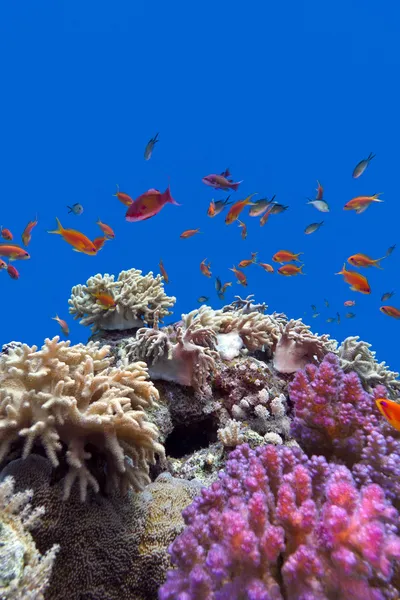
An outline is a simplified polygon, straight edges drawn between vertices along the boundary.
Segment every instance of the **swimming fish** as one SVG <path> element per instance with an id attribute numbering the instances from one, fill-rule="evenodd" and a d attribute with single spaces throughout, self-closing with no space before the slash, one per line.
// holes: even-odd
<path id="1" fill-rule="evenodd" d="M 212 217 L 216 216 L 222 212 L 226 206 L 232 204 L 232 202 L 228 202 L 230 195 L 224 200 L 221 200 L 217 201 L 211 200 L 207 213 L 208 217 Z"/>
<path id="2" fill-rule="evenodd" d="M 241 233 L 241 237 L 242 239 L 246 239 L 247 237 L 247 228 L 246 224 L 241 221 L 238 218 L 238 224 L 241 229 L 242 229 Z"/>
<path id="3" fill-rule="evenodd" d="M 292 264 L 288 264 L 280 267 L 277 272 L 282 275 L 287 276 L 291 276 L 300 274 L 304 274 L 302 270 L 302 269 L 304 265 L 303 264 L 299 266 Z"/>
<path id="4" fill-rule="evenodd" d="M 312 316 L 312 318 L 316 318 L 321 315 L 320 314 L 319 312 L 315 312 Z"/>
<path id="5" fill-rule="evenodd" d="M 371 203 L 376 202 L 384 202 L 378 197 L 382 194 L 380 193 L 369 196 L 359 196 L 354 198 L 345 204 L 344 210 L 354 210 L 358 214 L 362 213 L 369 207 Z"/>
<path id="6" fill-rule="evenodd" d="M 125 217 L 128 222 L 136 222 L 146 220 L 158 214 L 167 203 L 169 203 L 180 206 L 171 196 L 170 187 L 169 184 L 167 188 L 162 194 L 159 190 L 153 189 L 149 190 L 134 200 L 130 206 L 129 206 Z"/>
<path id="7" fill-rule="evenodd" d="M 244 273 L 236 268 L 235 266 L 229 270 L 233 271 L 239 283 L 244 286 L 247 286 L 247 279 L 245 273 Z"/>
<path id="8" fill-rule="evenodd" d="M 317 187 L 316 191 L 317 191 L 316 199 L 317 201 L 321 201 L 323 199 L 323 195 L 324 191 L 323 187 L 317 179 Z"/>
<path id="9" fill-rule="evenodd" d="M 281 250 L 274 254 L 275 255 L 271 258 L 274 262 L 283 263 L 293 261 L 301 262 L 298 257 L 302 254 L 305 254 L 302 252 L 296 254 L 290 251 L 285 250 Z"/>
<path id="10" fill-rule="evenodd" d="M 358 253 L 349 257 L 346 261 L 354 266 L 359 267 L 369 267 L 374 266 L 380 269 L 382 269 L 379 262 L 387 257 L 385 256 L 378 259 L 373 259 L 362 253 Z"/>
<path id="11" fill-rule="evenodd" d="M 253 252 L 255 253 L 251 253 L 251 259 L 247 259 L 240 261 L 241 262 L 237 265 L 241 268 L 244 268 L 250 266 L 248 265 L 256 263 L 257 252 Z"/>
<path id="12" fill-rule="evenodd" d="M 328 323 L 332 323 L 336 321 L 336 317 L 330 317 L 326 319 L 327 324 Z"/>
<path id="13" fill-rule="evenodd" d="M 350 288 L 351 290 L 366 294 L 370 294 L 371 290 L 368 281 L 366 277 L 354 271 L 346 270 L 346 263 L 344 263 L 342 270 L 335 274 L 339 274 L 343 275 L 345 281 L 351 286 Z"/>
<path id="14" fill-rule="evenodd" d="M 307 226 L 304 231 L 305 234 L 311 234 L 318 230 L 324 223 L 324 221 L 317 223 L 313 223 Z"/>
<path id="15" fill-rule="evenodd" d="M 197 229 L 193 229 L 185 230 L 180 236 L 181 239 L 185 239 L 191 237 L 196 234 L 199 233 L 201 233 L 199 228 Z"/>
<path id="16" fill-rule="evenodd" d="M 364 172 L 368 166 L 371 160 L 377 155 L 372 154 L 371 152 L 367 158 L 360 161 L 356 166 L 353 171 L 352 178 L 357 178 L 361 176 Z"/>
<path id="17" fill-rule="evenodd" d="M 222 284 L 220 278 L 217 276 L 216 275 L 215 282 L 215 288 L 217 292 L 217 293 L 221 290 Z"/>
<path id="18" fill-rule="evenodd" d="M 9 242 L 0 243 L 0 256 L 6 257 L 10 261 L 16 260 L 29 259 L 30 257 L 29 253 L 16 244 L 10 244 Z"/>
<path id="19" fill-rule="evenodd" d="M 129 206 L 133 203 L 133 199 L 127 194 L 119 191 L 119 187 L 117 183 L 117 191 L 113 196 L 117 197 L 124 205 Z"/>
<path id="20" fill-rule="evenodd" d="M 65 320 L 59 318 L 57 314 L 56 316 L 51 318 L 56 321 L 57 321 L 60 326 L 62 331 L 65 336 L 68 336 L 69 334 L 69 328 Z"/>
<path id="21" fill-rule="evenodd" d="M 1 236 L 4 240 L 10 241 L 13 240 L 13 236 L 10 230 L 2 227 L 0 228 Z"/>
<path id="22" fill-rule="evenodd" d="M 97 255 L 97 249 L 91 240 L 86 236 L 82 233 L 76 230 L 70 229 L 64 229 L 61 224 L 58 218 L 56 217 L 58 228 L 57 230 L 48 231 L 48 233 L 61 235 L 65 241 L 73 247 L 74 251 L 80 252 L 89 255 Z"/>
<path id="23" fill-rule="evenodd" d="M 208 277 L 211 277 L 212 275 L 210 268 L 211 264 L 210 262 L 207 266 L 206 261 L 208 259 L 204 259 L 200 264 L 200 270 L 202 274 Z"/>
<path id="24" fill-rule="evenodd" d="M 231 189 L 237 191 L 242 181 L 241 181 L 235 183 L 228 179 L 230 176 L 230 172 L 228 168 L 224 172 L 219 175 L 217 174 L 212 174 L 208 175 L 202 179 L 203 183 L 216 189 L 228 190 Z"/>
<path id="25" fill-rule="evenodd" d="M 268 198 L 263 198 L 256 201 L 249 211 L 249 216 L 253 217 L 257 217 L 263 215 L 266 210 L 270 207 L 271 207 L 274 202 L 276 195 L 274 195 L 271 199 L 271 200 L 266 199 Z"/>
<path id="26" fill-rule="evenodd" d="M 38 223 L 37 216 L 34 221 L 30 221 L 26 226 L 23 232 L 21 237 L 22 237 L 23 244 L 27 247 L 31 240 L 31 233 L 33 229 L 37 224 Z"/>
<path id="27" fill-rule="evenodd" d="M 0 260 L 0 270 L 7 269 L 7 263 L 1 259 Z"/>
<path id="28" fill-rule="evenodd" d="M 229 210 L 227 214 L 224 222 L 228 225 L 232 224 L 236 220 L 237 220 L 239 216 L 242 211 L 247 205 L 252 204 L 251 199 L 255 194 L 255 192 L 244 199 L 234 203 Z"/>
<path id="29" fill-rule="evenodd" d="M 389 399 L 385 398 L 376 398 L 376 404 L 378 408 L 387 421 L 397 430 L 400 431 L 400 404 Z"/>
<path id="30" fill-rule="evenodd" d="M 351 319 L 356 317 L 356 314 L 352 312 L 347 312 L 345 315 L 346 318 Z"/>
<path id="31" fill-rule="evenodd" d="M 219 292 L 218 293 L 219 298 L 222 299 L 223 299 L 225 293 L 227 288 L 231 286 L 232 286 L 232 282 L 227 282 L 223 284 Z"/>
<path id="32" fill-rule="evenodd" d="M 337 317 L 337 322 L 339 325 L 341 321 L 340 317 L 340 314 L 338 312 L 336 313 Z"/>
<path id="33" fill-rule="evenodd" d="M 110 239 L 111 239 L 115 238 L 115 234 L 112 228 L 108 225 L 102 222 L 101 221 L 99 218 L 98 221 L 96 223 L 100 228 L 103 232 L 106 237 Z"/>
<path id="34" fill-rule="evenodd" d="M 388 249 L 385 256 L 387 257 L 390 256 L 395 249 L 396 248 L 396 244 L 395 244 L 388 248 Z"/>
<path id="35" fill-rule="evenodd" d="M 116 307 L 116 303 L 114 297 L 110 294 L 106 292 L 98 291 L 91 294 L 97 301 L 97 304 L 103 308 L 108 310 L 108 309 Z"/>
<path id="36" fill-rule="evenodd" d="M 391 317 L 398 319 L 400 318 L 400 310 L 392 306 L 390 306 L 384 305 L 386 306 L 381 306 L 379 310 L 384 314 L 385 314 Z"/>
<path id="37" fill-rule="evenodd" d="M 260 226 L 264 226 L 267 221 L 272 213 L 271 212 L 271 206 L 273 205 L 270 205 L 260 219 Z"/>
<path id="38" fill-rule="evenodd" d="M 344 306 L 353 306 L 357 303 L 353 300 L 348 300 L 344 302 Z"/>
<path id="39" fill-rule="evenodd" d="M 329 307 L 329 303 L 327 299 L 324 299 L 324 303 L 326 307 Z"/>
<path id="40" fill-rule="evenodd" d="M 72 213 L 71 212 L 76 215 L 80 215 L 82 214 L 84 210 L 82 205 L 78 203 L 76 203 L 71 206 L 73 207 L 67 206 L 68 210 L 69 209 L 68 213 Z"/>
<path id="41" fill-rule="evenodd" d="M 159 141 L 158 138 L 159 133 L 157 133 L 154 137 L 149 140 L 145 148 L 144 155 L 145 160 L 149 160 L 151 158 L 154 148 L 155 144 Z"/>
<path id="42" fill-rule="evenodd" d="M 391 298 L 395 293 L 393 290 L 392 292 L 388 292 L 383 294 L 381 298 L 381 301 L 385 301 Z"/>
<path id="43" fill-rule="evenodd" d="M 323 200 L 310 200 L 306 203 L 312 205 L 319 211 L 322 212 L 329 212 L 329 206 L 327 202 Z"/>
<path id="44" fill-rule="evenodd" d="M 263 263 L 259 262 L 258 264 L 267 272 L 272 273 L 274 272 L 274 267 L 267 263 Z"/>
<path id="45" fill-rule="evenodd" d="M 13 265 L 9 264 L 7 266 L 7 272 L 9 276 L 13 279 L 19 279 L 20 275 L 18 271 Z"/>
<path id="46" fill-rule="evenodd" d="M 159 268 L 162 275 L 166 284 L 169 283 L 169 278 L 164 266 L 162 259 L 160 259 L 159 264 Z"/>
<path id="47" fill-rule="evenodd" d="M 311 305 L 311 307 L 314 312 L 317 311 L 317 307 L 315 305 Z"/>
<path id="48" fill-rule="evenodd" d="M 208 301 L 209 299 L 210 298 L 205 296 L 201 296 L 196 300 L 200 303 L 203 303 Z"/>
<path id="49" fill-rule="evenodd" d="M 96 247 L 97 251 L 101 250 L 103 247 L 105 243 L 109 238 L 108 238 L 105 236 L 99 236 L 101 237 L 96 237 L 93 241 L 93 245 Z"/>
<path id="50" fill-rule="evenodd" d="M 287 210 L 290 207 L 278 203 L 274 203 L 271 205 L 270 214 L 272 215 L 276 215 L 281 213 Z"/>

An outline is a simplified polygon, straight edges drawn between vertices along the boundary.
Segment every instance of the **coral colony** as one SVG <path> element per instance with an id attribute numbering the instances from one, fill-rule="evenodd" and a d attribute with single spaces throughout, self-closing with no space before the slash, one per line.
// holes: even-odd
<path id="1" fill-rule="evenodd" d="M 176 300 L 164 292 L 163 277 L 131 269 L 114 276 L 97 274 L 72 289 L 69 312 L 92 332 L 87 345 L 47 338 L 41 349 L 13 341 L 3 347 L 0 360 L 0 597 L 9 600 L 290 600 L 394 600 L 400 598 L 400 433 L 379 410 L 376 400 L 398 401 L 400 385 L 398 375 L 377 361 L 368 343 L 349 337 L 340 345 L 327 335 L 316 335 L 299 319 L 289 319 L 282 313 L 267 314 L 267 305 L 240 298 L 218 310 L 205 305 L 164 326 Z"/>

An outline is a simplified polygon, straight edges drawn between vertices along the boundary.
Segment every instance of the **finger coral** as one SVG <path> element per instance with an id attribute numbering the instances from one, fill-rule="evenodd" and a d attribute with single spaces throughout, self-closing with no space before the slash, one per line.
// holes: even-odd
<path id="1" fill-rule="evenodd" d="M 0 355 L 0 461 L 6 458 L 12 446 L 19 442 L 22 444 L 22 457 L 26 458 L 35 445 L 41 445 L 53 466 L 58 467 L 61 455 L 69 467 L 64 482 L 64 498 L 68 498 L 75 480 L 79 482 L 81 500 L 85 501 L 88 486 L 99 492 L 99 484 L 90 467 L 93 451 L 105 458 L 107 467 L 107 482 L 109 486 L 117 487 L 123 492 L 129 487 L 140 490 L 149 480 L 149 463 L 154 463 L 156 453 L 163 455 L 163 446 L 157 442 L 158 431 L 156 426 L 147 421 L 144 409 L 153 405 L 159 394 L 148 378 L 146 363 L 138 362 L 119 368 L 111 366 L 112 360 L 107 346 L 99 347 L 98 343 L 80 344 L 71 347 L 69 341 L 60 341 L 58 336 L 51 340 L 47 338 L 41 350 L 25 344 Z"/>
<path id="2" fill-rule="evenodd" d="M 172 562 L 176 568 L 168 573 L 166 582 L 160 589 L 159 600 L 240 600 L 332 600 L 337 598 L 348 600 L 367 598 L 375 600 L 395 598 L 396 590 L 392 583 L 394 568 L 400 564 L 400 539 L 397 534 L 398 513 L 385 499 L 382 489 L 377 485 L 367 486 L 358 491 L 349 470 L 345 466 L 330 465 L 321 457 L 307 458 L 300 449 L 270 446 L 260 447 L 253 451 L 245 443 L 231 453 L 224 472 L 220 474 L 219 481 L 206 488 L 183 513 L 186 528 L 170 547 Z"/>
<path id="3" fill-rule="evenodd" d="M 114 282 L 114 275 L 107 274 L 103 275 L 98 274 L 88 279 L 85 285 L 79 284 L 73 287 L 69 301 L 69 312 L 85 326 L 91 326 L 93 332 L 100 330 L 120 330 L 141 327 L 145 324 L 152 325 L 155 320 L 161 320 L 171 313 L 169 309 L 175 304 L 176 298 L 167 296 L 164 291 L 161 275 L 154 277 L 152 271 L 143 277 L 142 271 L 133 268 L 119 274 L 118 279 Z M 114 306 L 105 307 L 97 297 L 98 293 L 111 295 L 114 301 Z"/>
<path id="4" fill-rule="evenodd" d="M 43 555 L 38 551 L 30 533 L 31 528 L 37 526 L 44 512 L 44 508 L 33 509 L 30 504 L 32 492 L 28 490 L 20 493 L 14 493 L 14 479 L 8 475 L 0 484 L 0 596 L 2 600 L 43 600 L 45 591 L 48 586 L 53 564 L 60 546 L 54 545 Z"/>

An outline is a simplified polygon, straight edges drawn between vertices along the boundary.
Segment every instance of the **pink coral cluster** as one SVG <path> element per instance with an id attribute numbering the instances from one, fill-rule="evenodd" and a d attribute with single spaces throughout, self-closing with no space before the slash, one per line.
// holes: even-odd
<path id="1" fill-rule="evenodd" d="M 379 384 L 370 395 L 363 389 L 358 375 L 354 371 L 346 375 L 340 367 L 338 356 L 329 353 L 319 366 L 307 365 L 305 369 L 297 372 L 289 388 L 290 399 L 294 404 L 294 418 L 292 423 L 291 432 L 304 450 L 310 455 L 319 452 L 329 459 L 340 459 L 351 469 L 358 484 L 377 483 L 382 486 L 392 501 L 400 507 L 400 434 L 388 425 L 381 415 L 375 404 L 375 399 L 387 395 L 386 389 Z"/>
<path id="2" fill-rule="evenodd" d="M 384 491 L 376 483 L 358 490 L 350 472 L 345 466 L 329 465 L 324 457 L 309 458 L 298 448 L 266 446 L 252 450 L 245 443 L 230 454 L 225 470 L 209 489 L 203 489 L 200 496 L 183 513 L 187 527 L 170 547 L 172 561 L 176 568 L 168 573 L 167 580 L 158 593 L 161 600 L 326 600 L 339 598 L 343 600 L 380 600 L 397 597 L 392 581 L 394 564 L 400 560 L 400 539 L 397 535 L 398 512 L 385 500 Z"/>

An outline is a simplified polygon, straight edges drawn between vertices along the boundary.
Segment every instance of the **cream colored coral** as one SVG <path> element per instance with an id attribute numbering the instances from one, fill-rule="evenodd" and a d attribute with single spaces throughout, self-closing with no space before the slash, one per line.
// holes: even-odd
<path id="1" fill-rule="evenodd" d="M 172 313 L 168 310 L 174 305 L 176 298 L 167 296 L 164 291 L 163 282 L 161 275 L 154 277 L 152 271 L 143 277 L 142 271 L 132 268 L 119 274 L 117 281 L 114 281 L 114 275 L 107 274 L 103 275 L 98 274 L 89 278 L 85 285 L 79 284 L 73 287 L 69 301 L 69 311 L 76 319 L 80 318 L 80 324 L 91 327 L 92 331 L 101 330 L 119 330 L 140 327 L 144 324 L 151 324 Z M 105 292 L 111 294 L 115 301 L 115 307 L 104 308 L 94 296 L 98 292 Z"/>
<path id="2" fill-rule="evenodd" d="M 66 445 L 66 461 L 69 468 L 64 483 L 64 497 L 68 498 L 75 480 L 79 482 L 81 501 L 86 499 L 88 485 L 98 492 L 99 486 L 87 463 L 92 455 L 87 449 L 88 444 L 107 459 L 107 482 L 123 491 L 129 486 L 141 490 L 149 481 L 148 472 L 150 463 L 154 463 L 156 453 L 163 455 L 163 447 L 157 441 L 158 429 L 147 421 L 144 409 L 153 405 L 158 398 L 158 391 L 148 379 L 146 363 L 138 362 L 119 368 L 112 367 L 108 346 L 99 347 L 98 343 L 80 344 L 71 347 L 68 341 L 60 342 L 58 336 L 51 340 L 47 338 L 41 350 L 24 345 L 0 356 L 0 461 L 6 456 L 12 443 L 20 439 L 23 444 L 22 456 L 26 457 L 32 450 L 35 444 L 41 444 L 54 467 L 58 466 L 60 455 Z"/>
<path id="3" fill-rule="evenodd" d="M 0 599 L 5 600 L 44 600 L 44 592 L 48 586 L 53 565 L 59 546 L 55 545 L 44 555 L 40 554 L 29 532 L 33 527 L 37 526 L 44 512 L 43 508 L 32 509 L 29 503 L 33 495 L 29 490 L 14 494 L 14 481 L 12 477 L 7 477 L 0 484 Z"/>
<path id="4" fill-rule="evenodd" d="M 224 428 L 218 429 L 217 433 L 218 439 L 222 442 L 225 447 L 234 447 L 240 444 L 244 441 L 244 437 L 241 430 L 241 426 L 240 422 L 233 419 L 230 419 L 226 424 Z"/>

